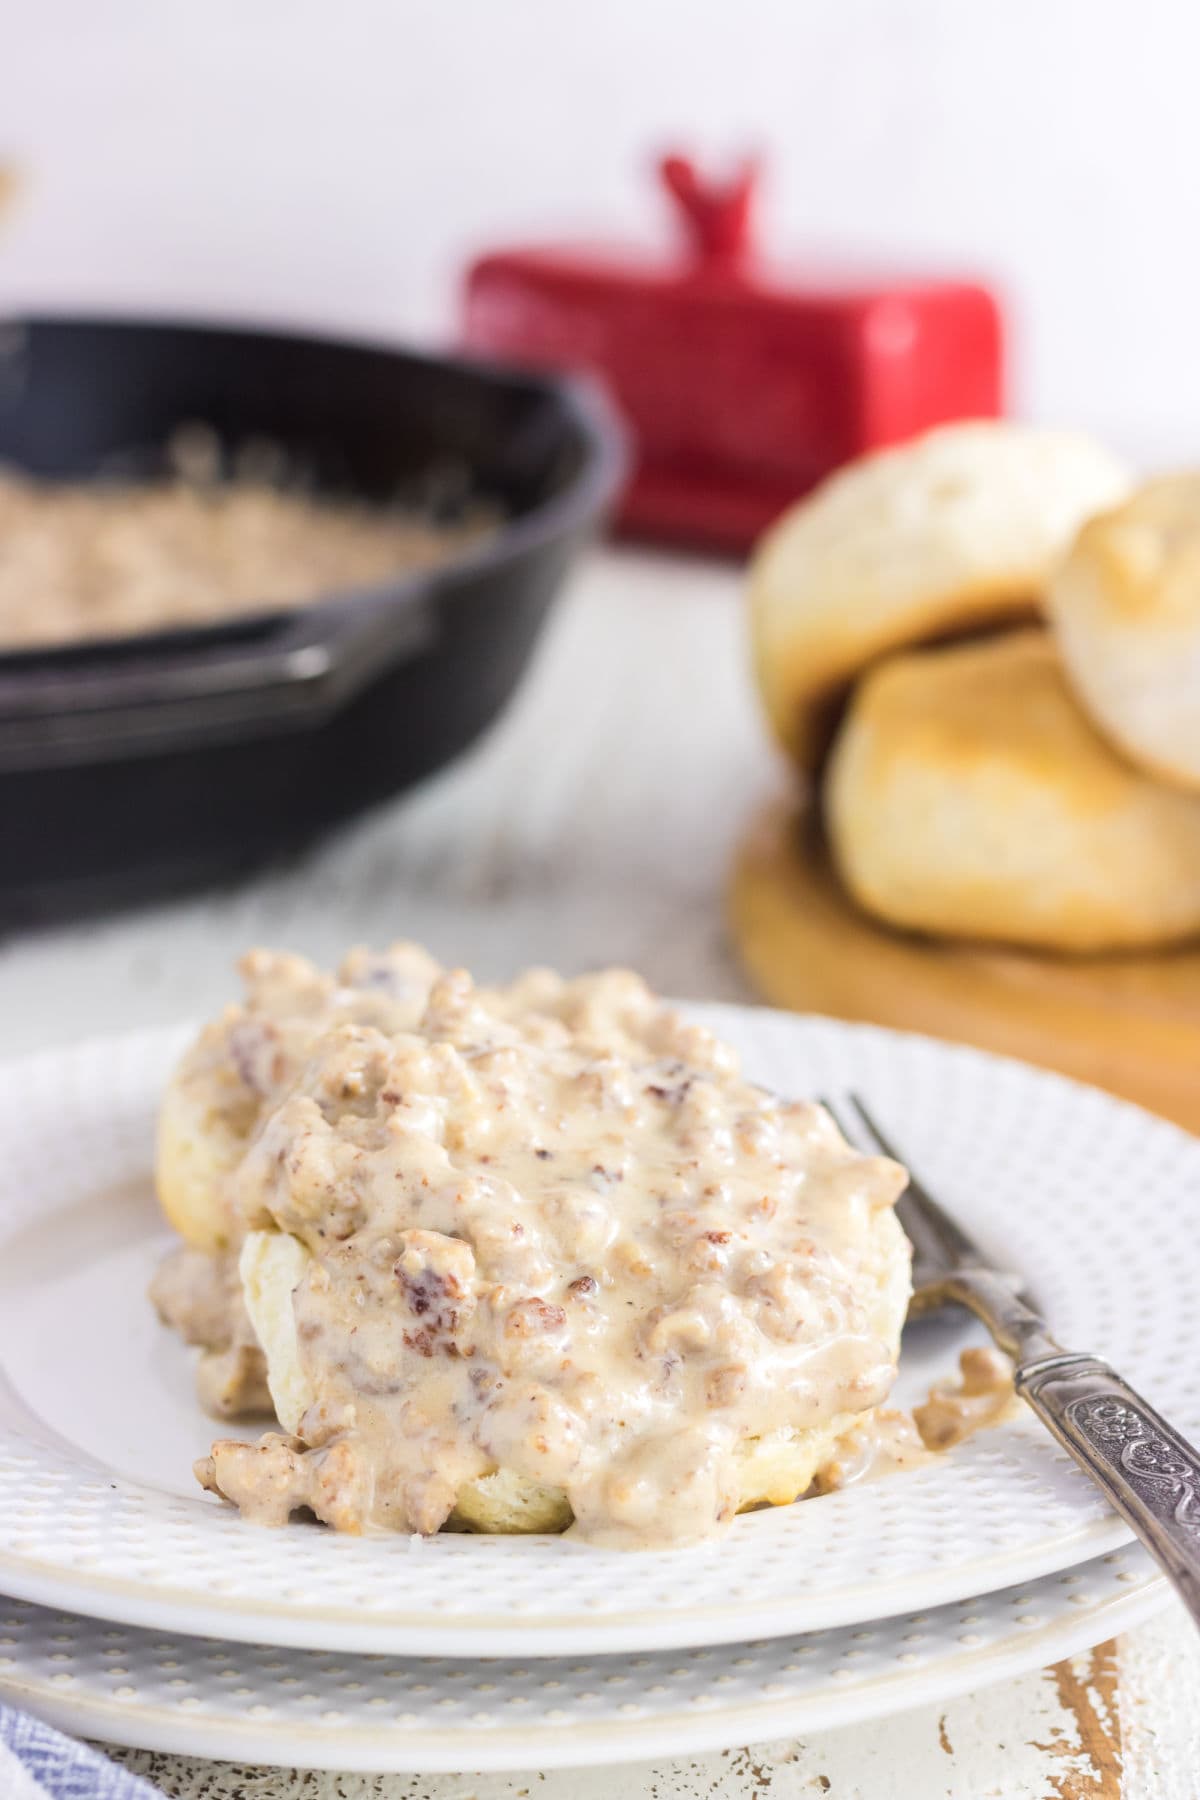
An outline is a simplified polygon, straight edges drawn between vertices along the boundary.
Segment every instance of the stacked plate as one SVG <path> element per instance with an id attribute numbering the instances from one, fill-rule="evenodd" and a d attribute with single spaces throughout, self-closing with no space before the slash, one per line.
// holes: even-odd
<path id="1" fill-rule="evenodd" d="M 980 1435 L 935 1463 L 806 1503 L 744 1516 L 715 1544 L 667 1552 L 608 1552 L 556 1538 L 353 1539 L 303 1524 L 268 1533 L 196 1490 L 189 1467 L 213 1434 L 193 1397 L 188 1353 L 156 1323 L 144 1291 L 166 1240 L 149 1181 L 155 1111 L 164 1077 L 186 1033 L 131 1035 L 7 1065 L 0 1075 L 0 1591 L 0 1697 L 80 1734 L 148 1748 L 300 1766 L 386 1770 L 531 1768 L 644 1758 L 779 1737 L 938 1700 L 1065 1655 L 1132 1625 L 1166 1600 L 1165 1585 L 1099 1496 L 1029 1415 Z M 695 1010 L 738 1046 L 751 1076 L 786 1093 L 862 1091 L 925 1178 L 989 1247 L 1025 1273 L 1065 1342 L 1103 1352 L 1186 1431 L 1200 1435 L 1200 1310 L 1194 1306 L 1189 1205 L 1200 1184 L 1200 1143 L 1134 1109 L 1041 1071 L 882 1030 L 735 1008 Z M 950 1373 L 976 1326 L 944 1316 L 908 1328 L 898 1398 L 904 1404 Z"/>

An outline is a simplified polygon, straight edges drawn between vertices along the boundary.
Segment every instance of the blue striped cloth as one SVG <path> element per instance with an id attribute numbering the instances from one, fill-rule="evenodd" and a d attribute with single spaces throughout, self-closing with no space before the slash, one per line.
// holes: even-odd
<path id="1" fill-rule="evenodd" d="M 26 1714 L 0 1704 L 0 1795 L 3 1800 L 163 1800 L 161 1792 L 139 1777 L 128 1774 L 99 1753 L 75 1741 Z"/>

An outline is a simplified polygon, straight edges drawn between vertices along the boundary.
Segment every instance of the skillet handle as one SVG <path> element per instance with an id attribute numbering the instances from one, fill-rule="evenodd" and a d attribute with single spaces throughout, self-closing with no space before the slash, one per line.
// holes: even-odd
<path id="1" fill-rule="evenodd" d="M 255 736 L 313 725 L 345 704 L 378 668 L 422 654 L 436 639 L 435 583 L 421 576 L 388 591 L 329 598 L 281 619 L 275 629 L 235 630 L 214 642 L 209 631 L 89 646 L 85 661 L 68 651 L 0 663 L 0 769 L 183 749 L 240 735 L 252 724 Z"/>

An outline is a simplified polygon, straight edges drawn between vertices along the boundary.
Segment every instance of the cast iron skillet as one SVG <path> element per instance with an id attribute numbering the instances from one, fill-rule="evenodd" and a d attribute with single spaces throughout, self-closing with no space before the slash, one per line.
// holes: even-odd
<path id="1" fill-rule="evenodd" d="M 500 501 L 507 523 L 439 568 L 309 606 L 207 628 L 0 657 L 0 922 L 10 925 L 129 901 L 233 875 L 412 783 L 465 748 L 497 714 L 515 685 L 563 572 L 612 502 L 624 466 L 620 435 L 603 401 L 577 384 L 468 362 L 308 337 L 200 326 L 102 320 L 43 319 L 0 326 L 0 458 L 47 477 L 161 473 L 166 441 L 181 422 L 204 421 L 229 448 L 264 436 L 305 466 L 316 488 L 383 498 L 450 465 L 477 494 Z"/>

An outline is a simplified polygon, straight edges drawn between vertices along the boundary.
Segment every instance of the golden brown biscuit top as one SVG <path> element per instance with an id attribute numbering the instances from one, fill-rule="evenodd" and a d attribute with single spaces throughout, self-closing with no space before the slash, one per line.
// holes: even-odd
<path id="1" fill-rule="evenodd" d="M 1079 534 L 1074 555 L 1085 561 L 1101 584 L 1103 601 L 1117 618 L 1169 624 L 1200 624 L 1200 473 L 1186 472 L 1157 479 L 1145 485 L 1120 506 L 1089 521 Z"/>
<path id="2" fill-rule="evenodd" d="M 924 757 L 948 770 L 997 763 L 1020 766 L 1060 792 L 1079 811 L 1105 807 L 1121 799 L 1138 778 L 1093 727 L 1069 689 L 1053 640 L 1045 630 L 1031 629 L 977 643 L 898 655 L 865 678 L 856 700 L 855 717 L 871 726 L 880 757 L 889 758 L 901 742 L 907 757 Z"/>
<path id="3" fill-rule="evenodd" d="M 1128 492 L 1128 474 L 1118 461 L 1084 436 L 998 421 L 968 421 L 938 428 L 905 444 L 874 452 L 842 468 L 782 516 L 757 546 L 750 571 L 750 609 L 757 679 L 773 728 L 797 765 L 811 773 L 819 766 L 848 685 L 882 656 L 908 646 L 958 637 L 991 624 L 1035 616 L 1050 574 L 1083 520 Z"/>

